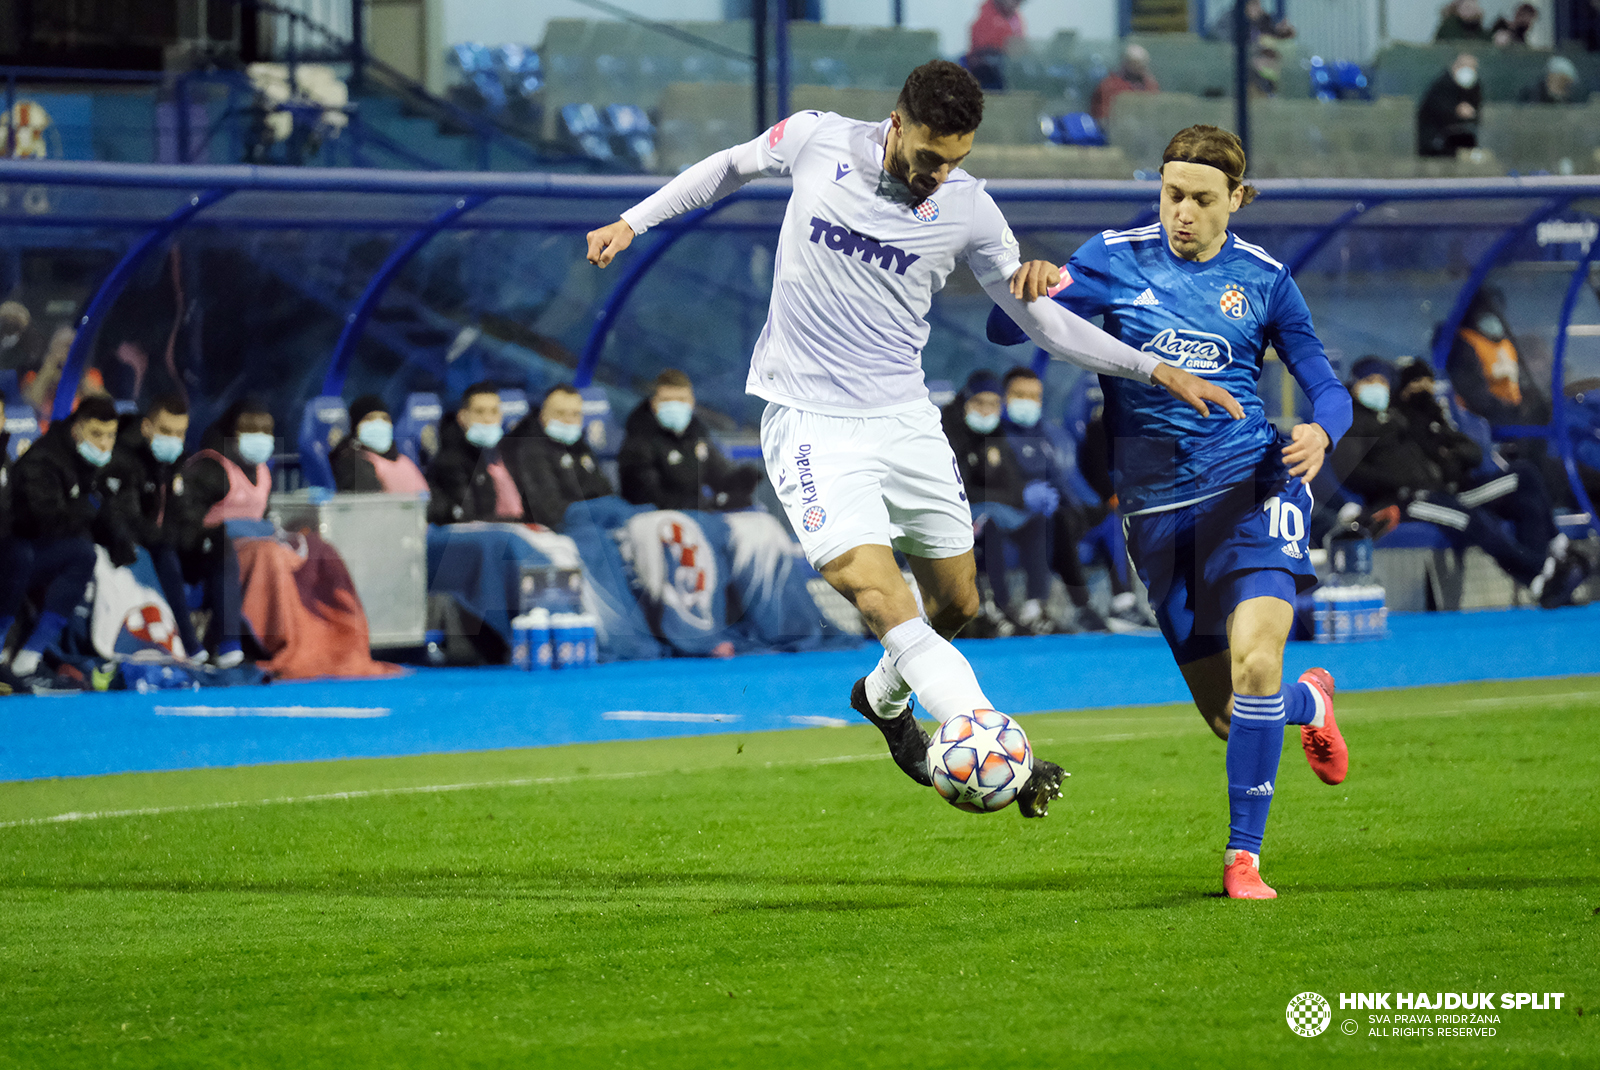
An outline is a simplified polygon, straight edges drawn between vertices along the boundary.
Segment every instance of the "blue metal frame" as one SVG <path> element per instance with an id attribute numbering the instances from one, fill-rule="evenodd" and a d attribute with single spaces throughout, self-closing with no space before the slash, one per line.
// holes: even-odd
<path id="1" fill-rule="evenodd" d="M 1553 352 L 1552 381 L 1552 423 L 1547 433 L 1554 437 L 1575 500 L 1588 515 L 1590 528 L 1600 535 L 1600 519 L 1589 497 L 1577 467 L 1574 447 L 1566 423 L 1565 362 L 1569 329 L 1579 295 L 1591 265 L 1600 255 L 1600 242 L 1592 243 L 1573 273 L 1558 320 Z"/>
<path id="2" fill-rule="evenodd" d="M 1489 274 L 1509 248 L 1550 215 L 1565 210 L 1576 197 L 1556 198 L 1542 205 L 1520 223 L 1508 229 L 1478 260 L 1458 294 L 1450 313 L 1444 321 L 1436 338 L 1430 358 L 1435 369 L 1443 370 L 1457 332 L 1468 308 Z"/>
<path id="3" fill-rule="evenodd" d="M 790 65 L 789 18 L 788 0 L 776 0 L 774 32 L 774 44 L 776 55 L 776 120 L 781 121 L 790 115 Z"/>
<path id="4" fill-rule="evenodd" d="M 652 247 L 632 261 L 597 313 L 574 374 L 574 385 L 581 389 L 590 385 L 603 352 L 605 343 L 623 306 L 643 277 L 678 240 L 694 229 L 698 223 L 730 203 L 731 198 L 713 206 L 697 209 L 682 216 L 670 227 L 657 228 L 666 231 Z"/>
<path id="5" fill-rule="evenodd" d="M 341 394 L 351 360 L 373 310 L 394 278 L 425 244 L 454 221 L 490 199 L 489 195 L 477 194 L 460 199 L 448 209 L 440 213 L 393 251 L 373 276 L 350 313 L 336 345 L 322 390 L 324 396 L 337 396 Z"/>
<path id="6" fill-rule="evenodd" d="M 1287 266 L 1291 276 L 1297 274 L 1332 238 L 1367 211 L 1384 203 L 1382 198 L 1369 201 L 1359 201 L 1316 234 L 1294 256 Z"/>
<path id="7" fill-rule="evenodd" d="M 135 270 L 152 248 L 175 233 L 197 214 L 229 195 L 231 190 L 209 189 L 192 197 L 189 203 L 169 216 L 128 251 L 115 266 L 95 292 L 77 326 L 53 401 L 51 417 L 58 420 L 70 416 L 75 403 L 76 387 L 87 367 L 89 354 L 101 322 Z"/>

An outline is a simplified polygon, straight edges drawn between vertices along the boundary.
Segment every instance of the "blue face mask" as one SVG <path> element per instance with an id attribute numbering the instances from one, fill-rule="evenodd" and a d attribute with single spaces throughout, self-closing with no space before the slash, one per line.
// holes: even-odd
<path id="1" fill-rule="evenodd" d="M 379 454 L 385 454 L 392 448 L 394 439 L 393 424 L 387 420 L 367 419 L 358 425 L 356 434 L 359 442 L 368 449 Z"/>
<path id="2" fill-rule="evenodd" d="M 111 459 L 112 455 L 111 451 L 99 449 L 87 441 L 77 442 L 77 452 L 85 460 L 97 468 L 104 467 Z"/>
<path id="3" fill-rule="evenodd" d="M 1390 389 L 1386 384 L 1376 383 L 1367 383 L 1357 387 L 1356 395 L 1357 399 L 1362 405 L 1375 412 L 1382 413 L 1387 410 L 1390 400 Z"/>
<path id="4" fill-rule="evenodd" d="M 476 423 L 468 426 L 465 431 L 465 436 L 468 442 L 481 449 L 492 449 L 496 447 L 503 437 L 503 428 L 497 423 L 488 424 L 482 423 Z"/>
<path id="5" fill-rule="evenodd" d="M 1036 426 L 1042 417 L 1042 402 L 1021 398 L 1014 398 L 1007 401 L 1006 414 L 1011 421 L 1022 427 L 1030 428 Z"/>
<path id="6" fill-rule="evenodd" d="M 1000 416 L 998 412 L 983 414 L 977 413 L 969 409 L 965 413 L 965 424 L 974 432 L 983 435 L 989 434 L 997 430 L 1000 420 Z"/>
<path id="7" fill-rule="evenodd" d="M 552 420 L 544 425 L 545 432 L 553 440 L 564 445 L 570 446 L 577 442 L 582 432 L 582 423 L 568 423 Z"/>
<path id="8" fill-rule="evenodd" d="M 264 464 L 272 455 L 275 442 L 273 434 L 259 433 L 242 433 L 238 435 L 238 450 L 241 458 L 248 463 L 254 465 Z"/>
<path id="9" fill-rule="evenodd" d="M 150 441 L 150 448 L 153 455 L 158 461 L 164 464 L 170 464 L 174 462 L 182 455 L 184 448 L 184 440 L 178 436 L 154 435 Z"/>
<path id="10" fill-rule="evenodd" d="M 658 423 L 665 429 L 676 434 L 682 434 L 687 428 L 692 418 L 693 410 L 692 404 L 681 401 L 663 401 L 656 404 L 655 413 Z"/>

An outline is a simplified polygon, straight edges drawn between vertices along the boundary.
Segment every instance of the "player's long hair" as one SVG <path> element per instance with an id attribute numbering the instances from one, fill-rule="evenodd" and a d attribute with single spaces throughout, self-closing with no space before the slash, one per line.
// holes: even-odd
<path id="1" fill-rule="evenodd" d="M 1163 154 L 1163 165 L 1168 162 L 1187 162 L 1211 166 L 1223 172 L 1227 180 L 1230 193 L 1243 185 L 1243 204 L 1250 204 L 1259 192 L 1255 187 L 1243 182 L 1247 159 L 1240 139 L 1231 132 L 1212 125 L 1193 125 L 1181 131 L 1172 138 Z"/>

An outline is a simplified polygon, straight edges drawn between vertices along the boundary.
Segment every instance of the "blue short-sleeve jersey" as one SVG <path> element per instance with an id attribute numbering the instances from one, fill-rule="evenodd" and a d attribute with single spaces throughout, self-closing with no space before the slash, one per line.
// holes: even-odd
<path id="1" fill-rule="evenodd" d="M 1269 344 L 1312 397 L 1317 418 L 1335 442 L 1349 426 L 1348 394 L 1339 386 L 1313 329 L 1308 307 L 1287 269 L 1262 249 L 1229 234 L 1220 253 L 1205 262 L 1187 261 L 1171 253 L 1160 223 L 1132 230 L 1103 232 L 1085 243 L 1066 265 L 1055 299 L 1082 317 L 1103 316 L 1104 329 L 1120 340 L 1227 389 L 1243 406 L 1245 418 L 1237 421 L 1214 406 L 1206 418 L 1159 387 L 1119 377 L 1102 376 L 1107 434 L 1111 436 L 1115 487 L 1124 514 L 1198 501 L 1246 479 L 1281 479 L 1288 471 L 1281 461 L 1281 434 L 1268 420 L 1256 390 Z M 1019 329 L 997 308 L 990 318 L 990 339 L 1005 344 L 1024 340 Z"/>

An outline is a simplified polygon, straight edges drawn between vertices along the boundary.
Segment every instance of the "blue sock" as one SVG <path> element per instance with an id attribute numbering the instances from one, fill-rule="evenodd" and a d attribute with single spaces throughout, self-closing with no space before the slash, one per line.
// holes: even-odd
<path id="1" fill-rule="evenodd" d="M 1312 685 L 1302 682 L 1295 682 L 1283 688 L 1282 694 L 1287 724 L 1302 725 L 1311 724 L 1317 712 L 1317 704 L 1312 692 Z"/>
<path id="2" fill-rule="evenodd" d="M 40 614 L 35 629 L 21 649 L 41 654 L 48 645 L 58 639 L 69 623 L 69 619 L 55 612 L 46 610 Z"/>
<path id="3" fill-rule="evenodd" d="M 1226 753 L 1230 818 L 1229 849 L 1241 849 L 1259 855 L 1275 784 L 1283 743 L 1285 719 L 1282 691 L 1269 696 L 1235 695 Z"/>

